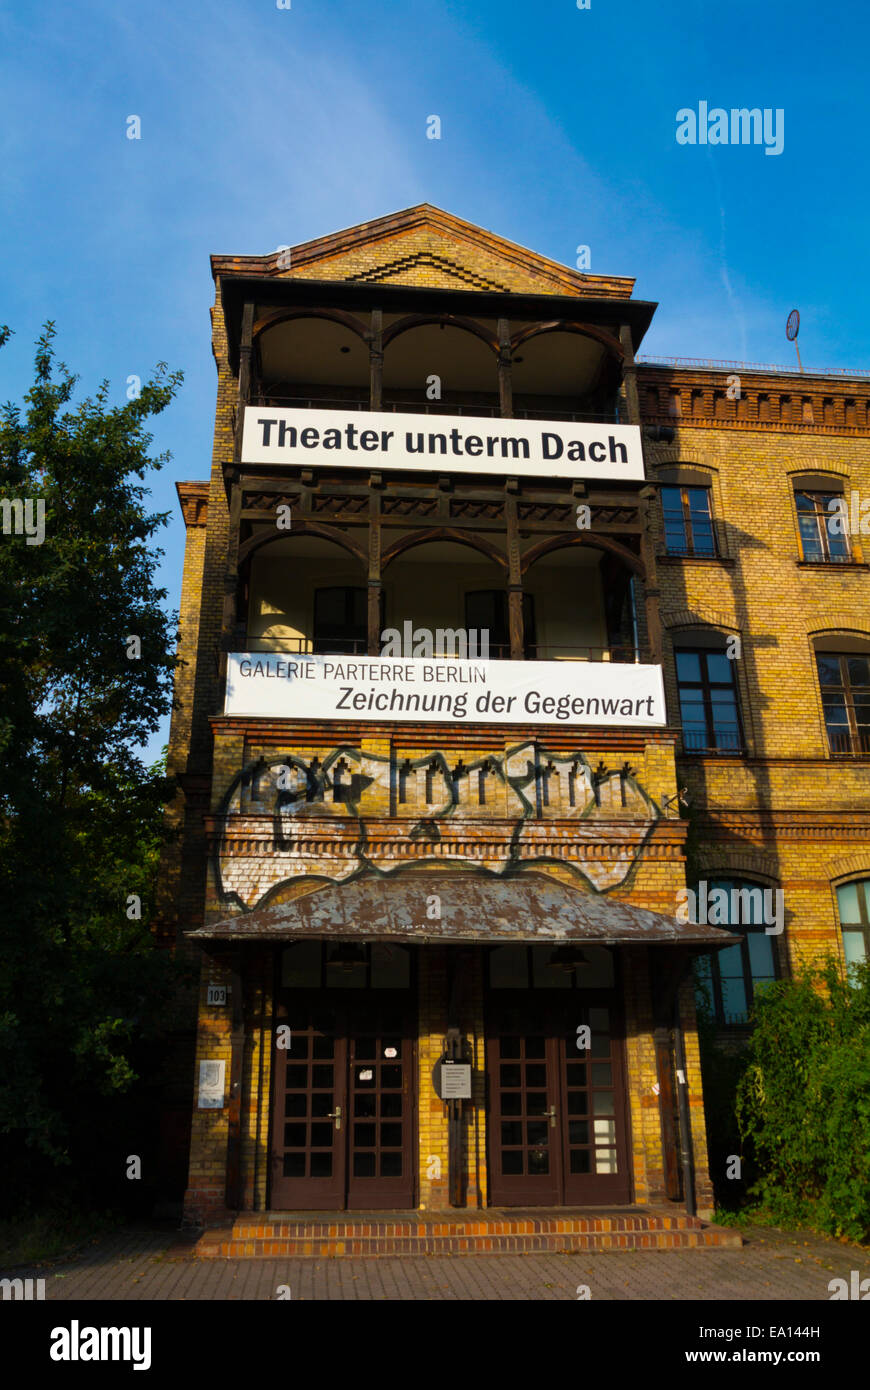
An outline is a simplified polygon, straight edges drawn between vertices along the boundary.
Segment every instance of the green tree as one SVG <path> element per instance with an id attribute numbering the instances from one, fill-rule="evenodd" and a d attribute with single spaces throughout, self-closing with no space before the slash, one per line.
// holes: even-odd
<path id="1" fill-rule="evenodd" d="M 37 342 L 34 382 L 21 407 L 9 402 L 0 413 L 0 499 L 8 499 L 0 545 L 0 1070 L 0 1149 L 14 1186 L 42 1189 L 62 1170 L 99 1172 L 108 1132 L 123 1109 L 120 1099 L 149 1068 L 175 994 L 176 970 L 167 954 L 153 949 L 148 923 L 167 787 L 164 766 L 146 767 L 138 753 L 171 705 L 176 621 L 164 611 L 165 591 L 154 584 L 160 552 L 153 541 L 169 515 L 148 512 L 146 478 L 170 456 L 151 457 L 146 422 L 169 405 L 183 378 L 160 364 L 137 398 L 112 407 L 106 380 L 92 397 L 73 403 L 77 380 L 55 357 L 51 322 Z M 14 531 L 15 502 L 44 503 L 44 536 L 39 544 Z"/>

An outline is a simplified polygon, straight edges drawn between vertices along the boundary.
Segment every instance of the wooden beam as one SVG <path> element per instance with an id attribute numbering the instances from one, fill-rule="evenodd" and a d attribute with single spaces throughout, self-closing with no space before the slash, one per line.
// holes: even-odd
<path id="1" fill-rule="evenodd" d="M 503 317 L 498 319 L 497 324 L 499 345 L 498 362 L 498 381 L 500 405 L 500 413 L 502 418 L 513 418 L 512 365 L 510 327 L 509 319 Z"/>
<path id="2" fill-rule="evenodd" d="M 377 308 L 371 310 L 371 324 L 369 342 L 370 380 L 370 391 L 369 410 L 379 412 L 382 408 L 383 362 L 383 318 L 381 309 Z"/>

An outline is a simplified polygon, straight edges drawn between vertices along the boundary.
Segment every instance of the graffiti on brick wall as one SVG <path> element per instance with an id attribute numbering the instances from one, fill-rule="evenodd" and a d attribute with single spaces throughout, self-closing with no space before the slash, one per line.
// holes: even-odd
<path id="1" fill-rule="evenodd" d="M 580 752 L 558 754 L 532 741 L 468 761 L 437 749 L 404 761 L 343 745 L 310 757 L 287 753 L 254 759 L 241 769 L 216 814 L 219 828 L 212 863 L 218 902 L 250 911 L 291 882 L 349 882 L 363 875 L 389 876 L 425 866 L 458 867 L 500 879 L 555 865 L 593 892 L 608 892 L 627 881 L 661 813 L 627 761 L 613 768 Z"/>

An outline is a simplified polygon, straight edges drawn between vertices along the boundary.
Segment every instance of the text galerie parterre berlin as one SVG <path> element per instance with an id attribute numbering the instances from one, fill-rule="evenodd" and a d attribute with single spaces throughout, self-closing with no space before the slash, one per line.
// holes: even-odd
<path id="1" fill-rule="evenodd" d="M 666 721 L 661 671 L 659 667 L 628 663 L 475 661 L 371 658 L 350 660 L 328 656 L 269 653 L 233 653 L 228 657 L 225 714 L 245 716 L 348 718 L 356 714 L 388 720 L 404 720 L 548 723 L 554 721 L 601 724 L 665 725 Z"/>

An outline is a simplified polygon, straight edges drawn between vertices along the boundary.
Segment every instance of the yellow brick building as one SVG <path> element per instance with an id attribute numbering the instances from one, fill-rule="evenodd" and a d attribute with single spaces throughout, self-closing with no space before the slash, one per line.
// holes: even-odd
<path id="1" fill-rule="evenodd" d="M 181 666 L 170 743 L 178 841 L 166 858 L 161 933 L 202 957 L 187 1210 L 192 1221 L 220 1222 L 227 1214 L 537 1208 L 643 1210 L 649 1232 L 679 1212 L 698 1227 L 712 1208 L 692 975 L 697 960 L 722 1028 L 739 1036 L 759 984 L 833 950 L 844 964 L 867 950 L 870 870 L 870 551 L 868 379 L 636 359 L 656 306 L 632 297 L 633 280 L 574 272 L 426 204 L 261 258 L 214 256 L 213 336 L 218 388 L 211 480 L 178 485 L 188 535 L 181 603 Z"/>

